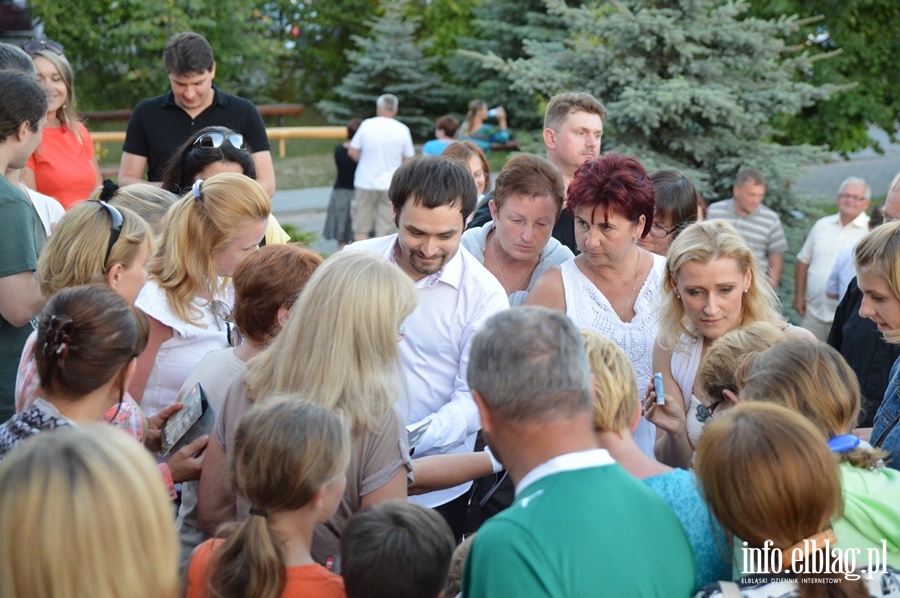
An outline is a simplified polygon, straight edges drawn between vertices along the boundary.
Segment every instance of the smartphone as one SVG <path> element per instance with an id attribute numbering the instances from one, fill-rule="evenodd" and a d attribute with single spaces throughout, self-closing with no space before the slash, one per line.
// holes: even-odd
<path id="1" fill-rule="evenodd" d="M 656 372 L 653 377 L 654 390 L 656 394 L 656 405 L 664 405 L 665 403 L 663 380 L 662 373 Z"/>

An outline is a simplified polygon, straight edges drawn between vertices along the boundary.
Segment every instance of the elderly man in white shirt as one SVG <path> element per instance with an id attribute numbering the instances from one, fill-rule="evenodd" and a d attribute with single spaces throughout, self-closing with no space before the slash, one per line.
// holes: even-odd
<path id="1" fill-rule="evenodd" d="M 803 318 L 800 325 L 809 330 L 821 341 L 826 342 L 838 301 L 827 296 L 825 290 L 826 283 L 837 258 L 844 250 L 853 247 L 869 230 L 869 216 L 865 213 L 870 203 L 871 192 L 867 183 L 861 178 L 851 177 L 842 182 L 837 198 L 838 213 L 818 220 L 812 228 L 797 258 L 795 278 L 795 293 L 793 307 Z"/>
<path id="2" fill-rule="evenodd" d="M 430 455 L 471 452 L 480 426 L 478 412 L 466 380 L 470 344 L 475 333 L 488 317 L 509 307 L 507 296 L 499 282 L 460 243 L 466 219 L 475 207 L 477 192 L 474 181 L 465 165 L 449 158 L 438 156 L 422 156 L 402 165 L 395 173 L 389 191 L 399 234 L 352 243 L 346 250 L 366 250 L 379 254 L 399 267 L 413 279 L 418 291 L 419 305 L 402 325 L 400 346 L 406 378 L 407 396 L 398 400 L 398 407 L 405 417 L 408 429 L 414 430 L 429 422 L 413 454 L 414 458 Z M 468 490 L 472 483 L 465 484 L 417 496 L 409 499 L 442 512 L 458 539 L 464 525 Z"/>

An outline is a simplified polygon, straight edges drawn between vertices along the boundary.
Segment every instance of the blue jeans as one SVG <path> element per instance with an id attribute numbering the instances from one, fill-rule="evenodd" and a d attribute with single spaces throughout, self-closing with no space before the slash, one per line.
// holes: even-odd
<path id="1" fill-rule="evenodd" d="M 900 358 L 894 364 L 891 370 L 890 380 L 883 401 L 876 414 L 871 437 L 872 444 L 883 449 L 888 452 L 890 461 L 887 465 L 895 469 L 900 469 Z"/>

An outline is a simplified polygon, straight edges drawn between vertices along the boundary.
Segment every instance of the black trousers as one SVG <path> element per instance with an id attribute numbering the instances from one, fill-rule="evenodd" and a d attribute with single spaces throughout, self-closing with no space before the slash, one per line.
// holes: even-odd
<path id="1" fill-rule="evenodd" d="M 465 528 L 468 503 L 470 492 L 468 490 L 459 497 L 433 509 L 443 516 L 452 530 L 454 538 L 457 544 L 462 541 Z"/>

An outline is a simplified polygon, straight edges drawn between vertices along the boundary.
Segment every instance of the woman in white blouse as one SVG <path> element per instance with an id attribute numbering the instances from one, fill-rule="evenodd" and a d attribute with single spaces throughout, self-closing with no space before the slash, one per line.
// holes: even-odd
<path id="1" fill-rule="evenodd" d="M 581 254 L 542 275 L 527 298 L 526 304 L 546 306 L 564 312 L 580 327 L 595 329 L 618 345 L 631 360 L 637 376 L 636 401 L 652 377 L 652 348 L 659 324 L 656 310 L 660 296 L 660 284 L 665 268 L 665 258 L 652 254 L 639 246 L 637 241 L 648 234 L 653 222 L 655 195 L 653 185 L 643 166 L 634 158 L 611 152 L 604 157 L 586 162 L 577 170 L 568 190 L 566 206 L 574 218 L 576 242 Z M 654 426 L 642 418 L 634 434 L 635 440 L 644 453 L 653 456 Z"/>

